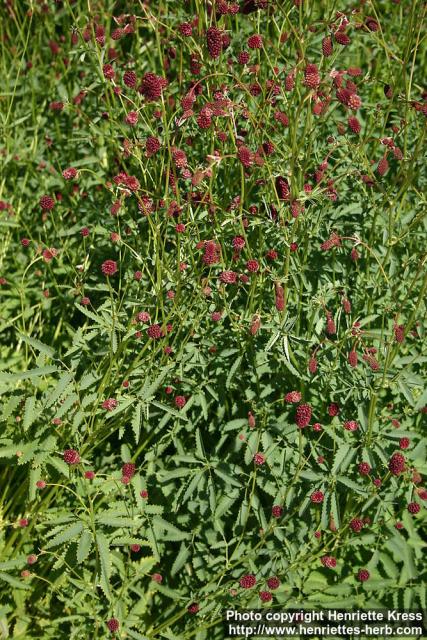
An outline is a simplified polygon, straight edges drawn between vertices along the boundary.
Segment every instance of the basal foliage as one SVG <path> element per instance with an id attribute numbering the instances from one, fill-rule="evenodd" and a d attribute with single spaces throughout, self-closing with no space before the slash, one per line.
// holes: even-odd
<path id="1" fill-rule="evenodd" d="M 0 11 L 1 59 L 0 302 L 0 495 L 0 637 L 33 638 L 222 638 L 222 611 L 227 607 L 426 607 L 424 550 L 426 445 L 423 435 L 427 395 L 425 390 L 426 188 L 424 148 L 426 104 L 423 57 L 425 6 L 421 1 L 333 2 L 238 0 L 55 2 L 6 0 Z"/>

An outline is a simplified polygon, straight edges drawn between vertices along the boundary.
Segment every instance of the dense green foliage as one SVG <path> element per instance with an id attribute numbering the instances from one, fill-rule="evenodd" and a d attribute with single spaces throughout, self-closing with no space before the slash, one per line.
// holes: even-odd
<path id="1" fill-rule="evenodd" d="M 236 1 L 4 1 L 1 6 L 0 291 L 0 638 L 65 638 L 223 638 L 221 618 L 226 607 L 426 607 L 424 551 L 426 444 L 422 437 L 427 395 L 422 383 L 425 370 L 426 221 L 425 130 L 425 5 L 419 0 L 350 2 Z M 247 589 L 239 580 L 254 574 L 257 585 Z M 272 576 L 279 578 L 278 589 L 266 584 Z"/>

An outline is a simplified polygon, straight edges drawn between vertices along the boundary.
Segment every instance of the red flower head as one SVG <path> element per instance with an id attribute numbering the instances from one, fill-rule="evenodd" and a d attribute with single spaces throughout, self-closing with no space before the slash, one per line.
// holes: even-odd
<path id="1" fill-rule="evenodd" d="M 253 457 L 254 463 L 259 466 L 264 464 L 265 462 L 265 458 L 264 454 L 257 452 Z"/>
<path id="2" fill-rule="evenodd" d="M 124 463 L 122 466 L 122 475 L 126 477 L 132 478 L 134 476 L 136 469 L 136 464 L 132 463 L 127 462 L 129 463 Z"/>
<path id="3" fill-rule="evenodd" d="M 286 393 L 286 394 L 284 398 L 285 402 L 290 403 L 296 403 L 300 402 L 301 398 L 301 393 L 297 391 L 293 391 Z"/>
<path id="4" fill-rule="evenodd" d="M 368 570 L 366 569 L 360 569 L 357 575 L 357 579 L 361 582 L 364 582 L 368 580 L 370 576 L 370 574 Z"/>
<path id="5" fill-rule="evenodd" d="M 167 86 L 167 79 L 149 72 L 144 75 L 141 84 L 139 88 L 139 92 L 145 97 L 147 101 L 157 101 L 161 96 L 165 87 Z"/>
<path id="6" fill-rule="evenodd" d="M 337 563 L 336 559 L 332 556 L 324 556 L 321 558 L 321 562 L 323 565 L 324 566 L 328 568 L 335 568 Z"/>
<path id="7" fill-rule="evenodd" d="M 72 449 L 68 449 L 63 452 L 63 458 L 66 463 L 70 465 L 75 465 L 80 463 L 80 456 L 78 452 L 76 450 Z"/>
<path id="8" fill-rule="evenodd" d="M 135 72 L 130 70 L 126 70 L 123 76 L 123 81 L 126 86 L 130 88 L 134 88 L 136 85 L 137 77 Z"/>
<path id="9" fill-rule="evenodd" d="M 349 431 L 355 431 L 359 429 L 359 425 L 358 425 L 357 421 L 352 420 L 344 422 L 344 429 L 348 430 Z"/>
<path id="10" fill-rule="evenodd" d="M 112 618 L 108 620 L 106 624 L 108 629 L 111 633 L 116 633 L 114 632 L 118 631 L 120 625 L 118 620 L 114 618 Z"/>
<path id="11" fill-rule="evenodd" d="M 218 28 L 214 27 L 210 27 L 207 31 L 206 36 L 207 46 L 210 57 L 214 59 L 219 57 L 221 53 L 222 49 L 222 32 Z"/>
<path id="12" fill-rule="evenodd" d="M 311 494 L 310 499 L 312 503 L 317 504 L 322 503 L 324 499 L 324 495 L 322 491 L 318 490 L 316 490 Z"/>
<path id="13" fill-rule="evenodd" d="M 407 509 L 410 514 L 414 515 L 418 513 L 420 513 L 419 512 L 421 508 L 419 504 L 415 502 L 412 502 L 407 505 Z"/>
<path id="14" fill-rule="evenodd" d="M 108 411 L 112 411 L 113 410 L 117 407 L 118 403 L 116 399 L 112 398 L 110 398 L 103 401 L 101 406 Z"/>
<path id="15" fill-rule="evenodd" d="M 75 168 L 71 167 L 66 169 L 62 172 L 62 177 L 63 175 L 64 179 L 69 180 L 74 179 L 77 175 L 77 171 Z"/>
<path id="16" fill-rule="evenodd" d="M 242 577 L 239 582 L 240 586 L 245 589 L 249 589 L 255 586 L 256 582 L 256 577 L 252 574 L 247 574 Z"/>
<path id="17" fill-rule="evenodd" d="M 392 455 L 388 466 L 389 470 L 392 474 L 396 476 L 401 474 L 405 469 L 406 461 L 404 455 L 398 452 L 397 452 Z"/>
<path id="18" fill-rule="evenodd" d="M 267 579 L 267 585 L 269 589 L 273 590 L 277 589 L 280 585 L 281 584 L 279 578 L 278 578 L 274 576 Z"/>
<path id="19" fill-rule="evenodd" d="M 262 36 L 258 34 L 253 34 L 255 35 L 250 36 L 247 41 L 248 47 L 251 49 L 261 49 L 263 45 L 263 40 Z"/>
<path id="20" fill-rule="evenodd" d="M 312 410 L 310 404 L 302 404 L 297 407 L 295 419 L 296 423 L 299 428 L 304 428 L 309 425 L 311 418 L 312 414 Z"/>
<path id="21" fill-rule="evenodd" d="M 361 462 L 358 466 L 359 473 L 364 476 L 369 474 L 371 470 L 371 466 L 367 463 L 365 462 Z"/>
<path id="22" fill-rule="evenodd" d="M 39 203 L 41 208 L 46 211 L 49 211 L 53 209 L 55 205 L 55 201 L 51 196 L 45 195 L 40 198 L 40 199 Z"/>
<path id="23" fill-rule="evenodd" d="M 364 523 L 362 522 L 364 521 L 359 518 L 354 518 L 350 521 L 349 525 L 352 531 L 356 533 L 358 533 L 362 530 Z"/>
<path id="24" fill-rule="evenodd" d="M 112 260 L 105 260 L 101 266 L 101 270 L 104 275 L 108 277 L 113 275 L 118 271 L 117 262 L 116 262 Z"/>

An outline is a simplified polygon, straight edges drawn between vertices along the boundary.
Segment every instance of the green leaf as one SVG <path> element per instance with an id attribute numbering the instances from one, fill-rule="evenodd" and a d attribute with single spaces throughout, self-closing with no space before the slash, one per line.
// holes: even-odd
<path id="1" fill-rule="evenodd" d="M 57 367 L 52 365 L 38 368 L 16 373 L 0 372 L 0 382 L 15 382 L 26 379 L 33 379 L 54 373 L 57 371 Z"/>
<path id="2" fill-rule="evenodd" d="M 113 410 L 106 413 L 105 419 L 108 420 L 123 412 L 124 411 L 135 402 L 135 398 L 131 397 L 123 399 L 119 399 L 118 406 Z"/>
<path id="3" fill-rule="evenodd" d="M 174 540 L 181 540 L 186 539 L 190 537 L 189 533 L 181 530 L 174 525 L 170 523 L 160 516 L 153 516 L 153 524 L 157 529 L 165 531 L 172 535 Z"/>
<path id="4" fill-rule="evenodd" d="M 142 411 L 141 404 L 137 404 L 132 418 L 131 425 L 135 438 L 135 442 L 138 443 L 140 438 L 141 423 Z"/>
<path id="5" fill-rule="evenodd" d="M 65 528 L 51 539 L 47 543 L 44 548 L 47 549 L 60 545 L 73 539 L 77 537 L 81 532 L 83 528 L 83 523 L 80 521 L 78 521 Z"/>
<path id="6" fill-rule="evenodd" d="M 224 433 L 225 432 L 242 428 L 248 424 L 248 419 L 246 418 L 238 418 L 230 421 L 226 423 L 223 429 Z"/>
<path id="7" fill-rule="evenodd" d="M 30 585 L 9 575 L 9 574 L 2 572 L 0 572 L 0 579 L 9 584 L 14 588 L 17 589 L 27 590 L 30 589 Z"/>
<path id="8" fill-rule="evenodd" d="M 244 356 L 239 356 L 239 357 L 235 359 L 229 371 L 227 376 L 225 385 L 227 389 L 229 389 L 233 378 L 241 364 L 243 357 Z"/>
<path id="9" fill-rule="evenodd" d="M 21 394 L 17 395 L 12 395 L 8 400 L 3 406 L 3 410 L 1 418 L 2 421 L 7 420 L 11 415 L 17 408 L 21 402 L 22 396 Z"/>
<path id="10" fill-rule="evenodd" d="M 32 347 L 36 350 L 51 358 L 54 356 L 54 349 L 48 346 L 36 339 L 28 336 L 26 336 L 20 333 L 19 336 L 22 341 L 26 343 Z"/>
<path id="11" fill-rule="evenodd" d="M 52 392 L 47 396 L 45 405 L 47 408 L 53 405 L 56 401 L 60 399 L 60 398 L 67 388 L 73 379 L 73 373 L 67 372 L 61 376 L 57 384 Z"/>
<path id="12" fill-rule="evenodd" d="M 361 494 L 366 494 L 368 493 L 366 489 L 365 489 L 360 485 L 356 482 L 344 476 L 339 475 L 341 476 L 337 476 L 337 481 L 349 488 Z"/>
<path id="13" fill-rule="evenodd" d="M 176 575 L 186 562 L 190 555 L 190 551 L 188 546 L 181 542 L 180 550 L 173 563 L 171 570 L 171 574 L 172 576 Z"/>
<path id="14" fill-rule="evenodd" d="M 179 411 L 160 402 L 156 400 L 154 400 L 150 403 L 153 405 L 167 413 L 172 415 L 178 418 L 188 422 L 188 419 L 182 411 Z"/>
<path id="15" fill-rule="evenodd" d="M 130 528 L 136 526 L 137 523 L 131 518 L 122 517 L 118 516 L 110 515 L 107 513 L 101 513 L 96 517 L 96 521 L 100 524 L 111 527 L 117 527 Z"/>
<path id="16" fill-rule="evenodd" d="M 108 541 L 104 534 L 97 532 L 96 535 L 96 542 L 99 556 L 100 572 L 100 585 L 108 599 L 111 599 L 111 590 L 109 581 L 111 576 L 111 559 Z"/>
<path id="17" fill-rule="evenodd" d="M 338 529 L 340 526 L 340 519 L 339 506 L 337 496 L 334 492 L 331 496 L 331 513 L 335 523 Z"/>
<path id="18" fill-rule="evenodd" d="M 76 552 L 77 563 L 80 564 L 88 557 L 93 541 L 93 536 L 91 532 L 87 529 L 83 529 L 77 547 L 77 554 Z"/>
<path id="19" fill-rule="evenodd" d="M 200 458 L 205 459 L 206 455 L 203 444 L 200 431 L 199 429 L 196 429 L 195 435 L 196 449 L 197 453 Z"/>
<path id="20" fill-rule="evenodd" d="M 331 469 L 331 473 L 334 474 L 339 470 L 345 471 L 348 467 L 350 463 L 356 452 L 351 445 L 347 444 L 340 444 L 337 452 L 335 456 L 333 465 Z"/>
<path id="21" fill-rule="evenodd" d="M 31 396 L 26 399 L 24 410 L 22 424 L 24 431 L 27 431 L 37 416 L 36 407 L 36 398 L 33 396 Z"/>
<path id="22" fill-rule="evenodd" d="M 153 396 L 173 367 L 173 365 L 168 365 L 162 369 L 159 375 L 151 383 L 149 379 L 145 379 L 143 386 L 141 390 L 138 394 L 142 400 L 148 400 Z"/>

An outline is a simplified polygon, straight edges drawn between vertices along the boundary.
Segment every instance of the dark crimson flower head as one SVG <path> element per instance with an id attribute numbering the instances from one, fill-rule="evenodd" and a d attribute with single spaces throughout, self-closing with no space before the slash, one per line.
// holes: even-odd
<path id="1" fill-rule="evenodd" d="M 247 41 L 248 47 L 251 49 L 261 49 L 263 45 L 263 39 L 261 35 L 259 34 L 255 34 L 251 36 L 250 36 Z"/>
<path id="2" fill-rule="evenodd" d="M 349 37 L 346 33 L 339 31 L 334 34 L 335 40 L 338 43 L 343 46 L 349 45 L 351 41 Z"/>
<path id="3" fill-rule="evenodd" d="M 278 518 L 282 515 L 283 511 L 283 508 L 279 505 L 274 505 L 272 508 L 272 516 L 276 518 Z"/>
<path id="4" fill-rule="evenodd" d="M 360 582 L 364 582 L 368 580 L 370 576 L 370 574 L 368 570 L 366 569 L 361 569 L 358 571 L 357 578 Z"/>
<path id="5" fill-rule="evenodd" d="M 297 407 L 296 412 L 295 419 L 296 423 L 299 428 L 304 428 L 309 425 L 311 418 L 312 414 L 312 410 L 310 404 L 302 404 Z"/>
<path id="6" fill-rule="evenodd" d="M 136 465 L 133 463 L 127 462 L 122 465 L 122 475 L 128 477 L 132 478 L 134 476 L 136 469 Z"/>
<path id="7" fill-rule="evenodd" d="M 316 490 L 311 494 L 310 499 L 312 503 L 322 503 L 324 499 L 324 495 L 322 491 L 318 490 Z"/>
<path id="8" fill-rule="evenodd" d="M 187 37 L 191 36 L 192 34 L 192 27 L 191 23 L 187 22 L 186 22 L 179 24 L 179 31 L 182 36 Z"/>
<path id="9" fill-rule="evenodd" d="M 113 410 L 117 407 L 118 403 L 116 399 L 112 398 L 109 398 L 103 401 L 101 406 L 108 411 L 112 411 Z"/>
<path id="10" fill-rule="evenodd" d="M 348 353 L 348 362 L 350 365 L 350 366 L 354 368 L 357 367 L 358 361 L 358 357 L 357 353 L 354 349 Z"/>
<path id="11" fill-rule="evenodd" d="M 244 145 L 241 145 L 238 150 L 237 154 L 238 158 L 244 167 L 250 167 L 253 163 L 253 154 L 249 148 Z"/>
<path id="12" fill-rule="evenodd" d="M 340 409 L 338 404 L 336 403 L 331 403 L 328 407 L 328 412 L 329 416 L 333 417 L 339 414 Z"/>
<path id="13" fill-rule="evenodd" d="M 408 504 L 407 507 L 408 512 L 414 515 L 418 513 L 419 512 L 421 508 L 419 504 L 415 502 L 412 502 Z"/>
<path id="14" fill-rule="evenodd" d="M 77 169 L 73 168 L 75 167 L 71 167 L 64 170 L 63 170 L 62 174 L 64 178 L 64 179 L 69 180 L 74 179 L 77 175 Z"/>
<path id="15" fill-rule="evenodd" d="M 361 125 L 358 119 L 354 116 L 349 116 L 348 121 L 348 125 L 352 132 L 356 134 L 359 134 L 361 130 Z"/>
<path id="16" fill-rule="evenodd" d="M 148 327 L 147 332 L 148 336 L 153 339 L 158 339 L 164 337 L 164 333 L 162 328 L 160 324 L 153 324 Z"/>
<path id="17" fill-rule="evenodd" d="M 349 421 L 344 422 L 344 429 L 348 430 L 349 431 L 355 431 L 359 429 L 359 424 L 356 422 L 358 421 L 351 420 Z"/>
<path id="18" fill-rule="evenodd" d="M 223 44 L 222 41 L 222 33 L 217 27 L 211 26 L 213 27 L 209 27 L 206 33 L 206 37 L 207 47 L 210 57 L 214 59 L 219 57 L 221 53 Z"/>
<path id="19" fill-rule="evenodd" d="M 367 463 L 365 462 L 361 462 L 358 466 L 359 473 L 362 475 L 369 475 L 369 474 L 371 470 L 371 466 Z"/>
<path id="20" fill-rule="evenodd" d="M 53 209 L 55 205 L 55 201 L 51 196 L 45 195 L 40 198 L 39 204 L 40 203 L 41 208 L 46 211 L 49 211 Z"/>
<path id="21" fill-rule="evenodd" d="M 255 464 L 259 466 L 259 465 L 263 465 L 265 462 L 265 458 L 264 454 L 258 452 L 254 454 L 253 459 Z"/>
<path id="22" fill-rule="evenodd" d="M 114 632 L 118 631 L 120 625 L 118 620 L 114 618 L 112 618 L 108 620 L 106 624 L 108 629 L 111 633 L 116 633 Z"/>
<path id="23" fill-rule="evenodd" d="M 272 593 L 268 591 L 260 591 L 259 596 L 262 602 L 270 602 L 272 599 Z"/>
<path id="24" fill-rule="evenodd" d="M 186 400 L 185 396 L 179 395 L 175 397 L 174 402 L 176 407 L 180 409 L 184 407 L 187 401 Z"/>
<path id="25" fill-rule="evenodd" d="M 228 284 L 234 284 L 237 280 L 237 275 L 238 274 L 233 271 L 224 271 L 220 273 L 219 278 L 221 282 Z"/>
<path id="26" fill-rule="evenodd" d="M 159 151 L 160 147 L 161 147 L 160 142 L 157 138 L 150 136 L 149 136 L 146 141 L 146 148 L 147 156 L 150 157 Z"/>
<path id="27" fill-rule="evenodd" d="M 247 589 L 254 587 L 257 581 L 255 575 L 251 574 L 247 574 L 243 576 L 240 579 L 239 583 L 242 588 Z"/>
<path id="28" fill-rule="evenodd" d="M 404 437 L 399 440 L 399 445 L 400 449 L 404 450 L 408 448 L 410 445 L 410 439 L 406 437 Z"/>
<path id="29" fill-rule="evenodd" d="M 314 89 L 318 87 L 320 83 L 320 77 L 317 65 L 315 64 L 307 64 L 304 73 L 304 84 L 308 87 Z"/>
<path id="30" fill-rule="evenodd" d="M 198 603 L 194 602 L 188 606 L 187 611 L 191 614 L 197 614 L 200 608 L 200 606 Z"/>
<path id="31" fill-rule="evenodd" d="M 259 264 L 257 260 L 248 260 L 246 263 L 247 270 L 253 273 L 255 273 L 259 271 Z"/>
<path id="32" fill-rule="evenodd" d="M 364 523 L 362 522 L 364 521 L 359 518 L 354 518 L 350 521 L 349 525 L 352 531 L 356 533 L 358 533 L 362 530 Z"/>
<path id="33" fill-rule="evenodd" d="M 406 460 L 404 455 L 398 452 L 396 452 L 391 456 L 388 467 L 391 473 L 396 476 L 401 474 L 405 469 L 406 464 Z"/>
<path id="34" fill-rule="evenodd" d="M 80 463 L 80 457 L 79 452 L 73 449 L 68 449 L 63 452 L 63 458 L 66 463 L 70 465 L 75 465 Z"/>
<path id="35" fill-rule="evenodd" d="M 103 65 L 103 74 L 106 79 L 111 80 L 115 78 L 115 72 L 113 66 L 109 63 L 107 63 Z"/>
<path id="36" fill-rule="evenodd" d="M 316 373 L 318 365 L 316 357 L 312 356 L 309 360 L 308 365 L 309 372 L 314 375 Z"/>
<path id="37" fill-rule="evenodd" d="M 130 88 L 134 88 L 136 85 L 137 77 L 135 72 L 131 70 L 126 70 L 123 76 L 123 81 L 126 86 Z"/>
<path id="38" fill-rule="evenodd" d="M 281 584 L 279 578 L 278 578 L 275 576 L 274 576 L 267 579 L 267 585 L 269 589 L 273 590 L 277 589 L 280 585 Z"/>
<path id="39" fill-rule="evenodd" d="M 151 576 L 151 579 L 155 582 L 159 583 L 159 584 L 163 581 L 163 577 L 161 574 L 157 573 L 153 573 Z"/>
<path id="40" fill-rule="evenodd" d="M 244 65 L 248 63 L 250 59 L 250 54 L 246 51 L 240 51 L 238 55 L 238 63 L 242 65 Z"/>
<path id="41" fill-rule="evenodd" d="M 301 398 L 301 392 L 296 391 L 293 391 L 286 393 L 284 398 L 285 402 L 290 403 L 296 403 L 300 402 Z"/>
<path id="42" fill-rule="evenodd" d="M 328 36 L 323 38 L 322 43 L 322 52 L 324 57 L 328 57 L 332 55 L 333 51 L 333 48 L 332 41 L 331 37 Z"/>
<path id="43" fill-rule="evenodd" d="M 337 563 L 336 559 L 332 556 L 326 555 L 321 558 L 321 562 L 323 565 L 324 566 L 328 568 L 335 568 Z"/>
<path id="44" fill-rule="evenodd" d="M 157 101 L 161 96 L 164 90 L 168 83 L 166 79 L 153 73 L 149 72 L 144 74 L 141 84 L 138 90 L 145 97 L 147 101 Z"/>
<path id="45" fill-rule="evenodd" d="M 118 270 L 117 262 L 112 260 L 105 260 L 101 266 L 101 270 L 104 275 L 108 277 L 114 275 Z"/>

